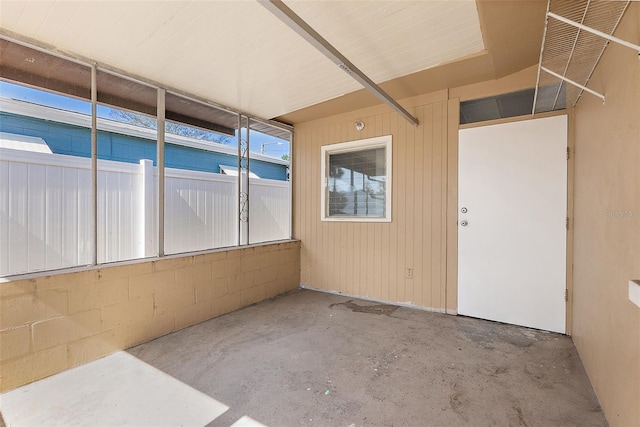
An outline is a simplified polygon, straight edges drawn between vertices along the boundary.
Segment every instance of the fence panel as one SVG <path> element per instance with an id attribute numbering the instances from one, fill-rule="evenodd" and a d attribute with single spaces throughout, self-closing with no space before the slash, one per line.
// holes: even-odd
<path id="1" fill-rule="evenodd" d="M 91 264 L 92 255 L 91 182 L 90 159 L 63 155 L 0 149 L 0 276 Z M 156 255 L 157 171 L 147 159 L 138 164 L 98 160 L 98 262 L 103 263 L 152 256 Z M 201 172 L 173 169 L 165 169 L 165 253 L 177 253 L 233 246 L 237 244 L 238 216 L 237 177 Z M 259 179 L 250 179 L 250 244 L 289 238 L 291 202 L 288 182 Z"/>
<path id="2" fill-rule="evenodd" d="M 51 154 L 26 152 L 16 150 L 0 149 L 0 263 L 0 276 L 34 271 L 56 269 L 89 264 L 91 260 L 90 188 L 91 184 L 89 159 Z"/>
<path id="3" fill-rule="evenodd" d="M 98 262 L 102 263 L 133 259 L 144 257 L 145 252 L 143 248 L 144 240 L 138 229 L 138 218 L 143 214 L 145 207 L 144 199 L 139 187 L 139 181 L 142 174 L 141 165 L 127 163 L 98 160 Z"/>
<path id="4" fill-rule="evenodd" d="M 279 240 L 288 239 L 290 235 L 290 223 L 291 203 L 289 186 L 290 182 L 284 181 L 260 179 L 251 178 L 249 185 L 249 243 L 256 243 Z"/>
<path id="5" fill-rule="evenodd" d="M 232 246 L 236 245 L 237 225 L 236 216 L 237 208 L 237 178 L 218 174 L 174 169 L 165 169 L 165 252 L 169 254 Z"/>

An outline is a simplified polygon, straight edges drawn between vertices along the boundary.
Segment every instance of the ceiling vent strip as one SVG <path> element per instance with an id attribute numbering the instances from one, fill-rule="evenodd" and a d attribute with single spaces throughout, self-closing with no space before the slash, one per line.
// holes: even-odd
<path id="1" fill-rule="evenodd" d="M 640 53 L 640 47 L 628 42 L 612 36 L 628 6 L 629 1 L 615 1 L 587 0 L 577 1 L 549 0 L 547 11 L 545 29 L 541 50 L 535 94 L 532 114 L 563 109 L 575 106 L 584 91 L 605 100 L 604 95 L 587 87 L 589 80 L 606 48 L 610 42 L 615 42 L 631 48 Z"/>

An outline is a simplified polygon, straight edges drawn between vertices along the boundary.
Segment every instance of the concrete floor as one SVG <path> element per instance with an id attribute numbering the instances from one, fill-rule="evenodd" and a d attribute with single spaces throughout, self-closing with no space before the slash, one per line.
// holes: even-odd
<path id="1" fill-rule="evenodd" d="M 580 426 L 603 426 L 607 425 L 570 337 L 480 320 L 390 306 L 306 290 L 299 290 L 203 323 L 13 391 L 0 396 L 0 408 L 8 425 L 127 425 L 290 426 Z M 56 403 L 45 403 L 46 396 L 61 396 Z"/>

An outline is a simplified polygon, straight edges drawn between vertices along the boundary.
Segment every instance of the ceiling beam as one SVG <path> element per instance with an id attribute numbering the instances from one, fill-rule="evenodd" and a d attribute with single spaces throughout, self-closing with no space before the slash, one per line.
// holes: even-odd
<path id="1" fill-rule="evenodd" d="M 312 45 L 344 71 L 370 91 L 375 96 L 400 114 L 407 120 L 416 126 L 419 124 L 418 120 L 414 117 L 380 87 L 369 78 L 326 40 L 302 19 L 289 8 L 280 0 L 259 0 L 259 3 L 262 5 L 285 24 Z"/>

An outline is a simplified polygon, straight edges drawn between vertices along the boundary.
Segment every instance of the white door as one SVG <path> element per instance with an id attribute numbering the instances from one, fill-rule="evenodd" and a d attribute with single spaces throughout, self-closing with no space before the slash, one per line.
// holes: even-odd
<path id="1" fill-rule="evenodd" d="M 567 136 L 567 120 L 565 115 L 466 129 L 459 131 L 458 296 L 458 314 L 557 332 L 565 333 L 567 163 L 566 158 Z"/>

